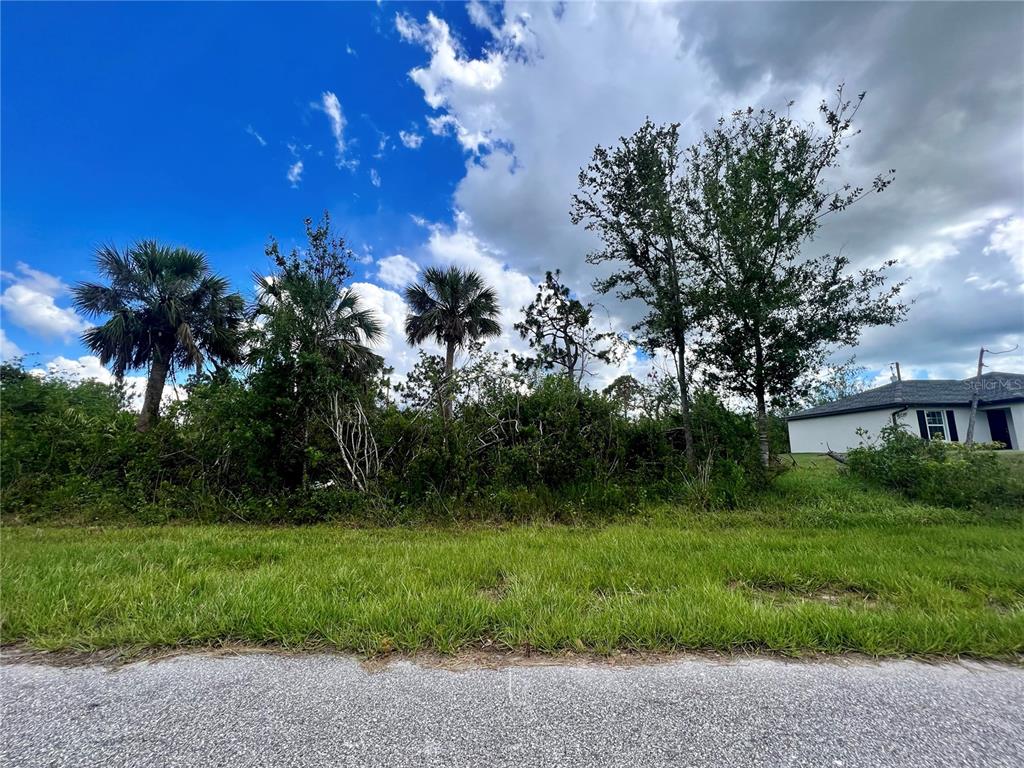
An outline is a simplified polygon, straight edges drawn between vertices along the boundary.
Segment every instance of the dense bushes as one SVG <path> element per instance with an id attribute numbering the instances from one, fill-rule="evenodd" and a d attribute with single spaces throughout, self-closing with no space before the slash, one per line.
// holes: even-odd
<path id="1" fill-rule="evenodd" d="M 625 414 L 621 402 L 557 375 L 525 380 L 484 358 L 473 362 L 456 384 L 455 419 L 447 422 L 436 401 L 399 406 L 383 391 L 348 394 L 353 402 L 365 403 L 363 430 L 372 437 L 366 488 L 357 488 L 346 470 L 345 456 L 325 410 L 313 406 L 299 436 L 292 402 L 254 377 L 207 376 L 186 385 L 187 397 L 169 407 L 167 416 L 147 433 L 138 433 L 123 391 L 118 386 L 38 377 L 10 364 L 0 367 L 0 464 L 3 510 L 8 519 L 159 522 L 174 520 L 305 523 L 343 519 L 388 524 L 419 520 L 510 519 L 582 520 L 627 515 L 650 501 L 679 500 L 702 509 L 734 507 L 767 482 L 758 457 L 755 425 L 749 415 L 733 413 L 708 391 L 695 395 L 692 410 L 698 467 L 687 470 L 678 414 L 655 418 Z M 922 440 L 899 428 L 889 428 L 878 444 L 850 451 L 848 467 L 854 475 L 928 503 L 954 507 L 1024 505 L 1024 484 L 991 449 Z"/>
<path id="2" fill-rule="evenodd" d="M 1014 475 L 989 445 L 968 446 L 938 440 L 924 441 L 899 426 L 891 425 L 883 429 L 878 444 L 859 447 L 848 454 L 848 466 L 853 474 L 925 502 L 952 507 L 969 507 L 979 505 L 1011 505 L 1024 506 L 1024 478 Z"/>
<path id="3" fill-rule="evenodd" d="M 625 514 L 646 500 L 690 498 L 701 506 L 730 506 L 763 482 L 751 418 L 730 412 L 708 392 L 696 397 L 693 409 L 700 472 L 687 472 L 676 415 L 657 419 L 625 416 L 620 403 L 558 375 L 531 379 L 510 377 L 484 359 L 485 376 L 458 382 L 457 418 L 447 422 L 436 403 L 403 408 L 380 394 L 350 396 L 365 405 L 365 430 L 374 438 L 370 485 L 361 492 L 349 480 L 337 436 L 324 409 L 312 408 L 300 441 L 296 441 L 292 405 L 256 380 L 219 375 L 190 381 L 186 398 L 170 406 L 167 416 L 147 433 L 138 434 L 119 388 L 94 382 L 75 383 L 32 375 L 9 364 L 2 369 L 2 456 L 4 512 L 26 519 L 129 519 L 148 523 L 171 519 L 300 522 L 348 519 L 396 522 L 413 519 L 464 519 L 474 517 L 569 519 Z"/>

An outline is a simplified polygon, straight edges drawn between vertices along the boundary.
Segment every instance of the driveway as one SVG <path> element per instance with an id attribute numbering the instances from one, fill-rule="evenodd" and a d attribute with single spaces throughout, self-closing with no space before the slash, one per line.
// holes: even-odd
<path id="1" fill-rule="evenodd" d="M 192 655 L 113 668 L 92 666 L 64 668 L 22 663 L 0 665 L 2 689 L 2 766 L 713 766 L 979 766 L 1024 766 L 1024 668 L 973 663 L 934 664 L 906 661 L 795 662 L 756 657 L 727 661 L 693 658 L 649 665 L 535 664 L 453 670 L 400 661 L 371 668 L 348 656 L 273 654 L 227 656 Z"/>

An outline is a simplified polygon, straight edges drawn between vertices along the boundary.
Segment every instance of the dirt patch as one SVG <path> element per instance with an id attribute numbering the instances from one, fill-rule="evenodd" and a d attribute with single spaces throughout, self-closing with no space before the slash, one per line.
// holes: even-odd
<path id="1" fill-rule="evenodd" d="M 732 590 L 742 592 L 752 599 L 770 602 L 774 604 L 789 604 L 810 603 L 865 608 L 879 608 L 884 606 L 884 602 L 878 595 L 863 587 L 852 585 L 825 584 L 814 588 L 808 588 L 768 581 L 748 581 L 732 580 L 726 585 Z"/>
<path id="2" fill-rule="evenodd" d="M 478 594 L 489 602 L 500 602 L 505 599 L 510 589 L 510 576 L 505 572 L 499 569 L 493 582 L 478 589 Z"/>
<path id="3" fill-rule="evenodd" d="M 1015 599 L 1009 599 L 1004 597 L 992 596 L 986 600 L 986 607 L 991 610 L 999 614 L 1006 615 L 1020 613 L 1024 612 L 1024 596 L 1020 596 Z"/>
<path id="4" fill-rule="evenodd" d="M 218 646 L 185 646 L 146 649 L 118 648 L 95 651 L 41 651 L 18 645 L 5 645 L 0 650 L 0 664 L 33 664 L 66 668 L 99 666 L 114 670 L 133 663 L 157 663 L 185 656 L 224 658 L 262 654 L 297 658 L 308 656 L 335 656 L 355 660 L 370 674 L 383 673 L 395 663 L 410 663 L 426 668 L 452 671 L 495 670 L 514 667 L 558 666 L 624 668 L 691 661 L 704 661 L 729 665 L 751 659 L 772 659 L 788 663 L 825 663 L 850 666 L 885 663 L 894 659 L 909 658 L 932 663 L 959 662 L 973 657 L 927 656 L 874 657 L 859 653 L 826 654 L 809 652 L 793 655 L 756 647 L 738 648 L 731 652 L 695 649 L 658 652 L 618 650 L 606 654 L 567 651 L 547 652 L 524 648 L 511 649 L 494 644 L 484 644 L 463 649 L 453 654 L 444 654 L 432 651 L 394 652 L 366 657 L 349 650 L 327 646 L 312 646 L 295 648 L 276 645 L 254 645 L 226 643 Z M 999 665 L 1024 666 L 1024 654 L 978 661 Z"/>

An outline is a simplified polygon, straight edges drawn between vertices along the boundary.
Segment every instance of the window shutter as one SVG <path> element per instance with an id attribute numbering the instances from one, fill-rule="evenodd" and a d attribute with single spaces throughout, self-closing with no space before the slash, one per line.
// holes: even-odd
<path id="1" fill-rule="evenodd" d="M 958 442 L 959 440 L 955 419 L 955 415 L 953 410 L 947 410 L 946 415 L 949 432 L 950 441 Z"/>
<path id="2" fill-rule="evenodd" d="M 929 434 L 926 421 L 925 412 L 922 410 L 916 410 L 921 439 L 929 440 Z"/>

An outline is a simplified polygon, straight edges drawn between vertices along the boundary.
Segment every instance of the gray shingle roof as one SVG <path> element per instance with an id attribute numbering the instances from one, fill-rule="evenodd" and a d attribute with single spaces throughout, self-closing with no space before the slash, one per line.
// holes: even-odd
<path id="1" fill-rule="evenodd" d="M 789 416 L 789 420 L 892 407 L 896 408 L 913 405 L 933 405 L 954 406 L 970 404 L 975 378 L 962 380 L 908 380 L 892 383 L 832 402 L 803 410 Z M 982 375 L 982 388 L 979 404 L 984 405 L 1024 400 L 1024 374 L 992 372 Z"/>

